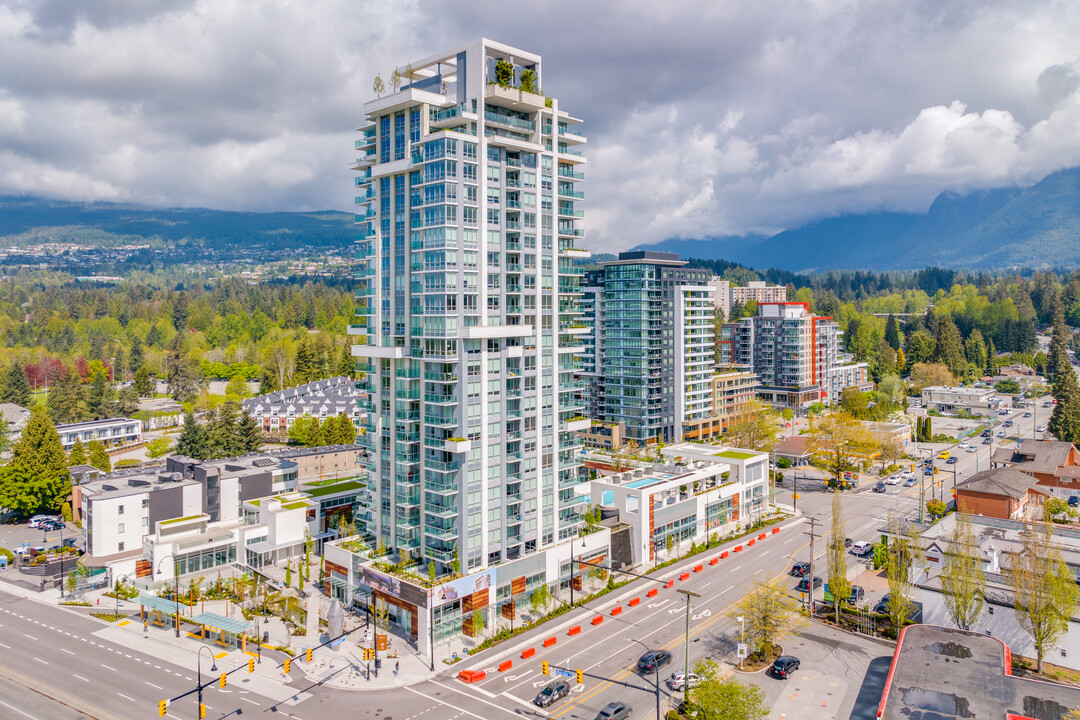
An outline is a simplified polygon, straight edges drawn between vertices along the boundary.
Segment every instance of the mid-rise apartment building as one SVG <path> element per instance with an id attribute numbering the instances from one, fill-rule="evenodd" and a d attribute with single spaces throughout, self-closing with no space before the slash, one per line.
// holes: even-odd
<path id="1" fill-rule="evenodd" d="M 358 359 L 360 404 L 369 417 L 359 442 L 367 448 L 370 503 L 365 521 L 373 540 L 426 568 L 430 560 L 442 574 L 458 559 L 463 573 L 534 553 L 578 534 L 584 508 L 573 488 L 586 479 L 575 431 L 587 425 L 574 375 L 581 347 L 580 272 L 572 263 L 589 254 L 579 248 L 585 136 L 543 81 L 541 56 L 483 38 L 398 68 L 405 81 L 364 104 L 355 176 L 359 261 L 354 354 Z"/>
<path id="2" fill-rule="evenodd" d="M 873 386 L 868 380 L 866 363 L 846 363 L 841 361 L 839 324 L 831 318 L 813 315 L 805 302 L 759 303 L 757 315 L 724 325 L 718 345 L 721 362 L 749 367 L 758 377 L 761 386 L 757 389 L 758 400 L 785 407 L 804 408 L 816 402 L 835 404 L 846 387 L 856 387 L 866 390 Z"/>
<path id="3" fill-rule="evenodd" d="M 710 281 L 716 290 L 714 300 L 718 316 L 725 320 L 729 317 L 731 308 L 737 305 L 745 305 L 749 300 L 753 300 L 757 303 L 779 303 L 786 302 L 787 298 L 786 286 L 780 285 L 769 285 L 763 281 L 751 281 L 745 286 L 732 285 L 730 281 L 724 280 L 717 276 L 713 276 Z"/>
<path id="4" fill-rule="evenodd" d="M 691 268 L 675 254 L 651 251 L 621 252 L 617 260 L 600 263 L 601 269 L 587 273 L 583 299 L 585 323 L 591 327 L 582 373 L 588 384 L 583 390 L 590 418 L 610 423 L 625 423 L 626 437 L 641 446 L 660 440 L 666 443 L 682 441 L 684 423 L 706 419 L 712 408 L 711 380 L 715 357 L 713 288 L 707 270 Z"/>
<path id="5" fill-rule="evenodd" d="M 700 441 L 719 438 L 731 423 L 735 421 L 744 410 L 747 404 L 756 399 L 756 393 L 759 383 L 756 374 L 740 368 L 717 368 L 710 379 L 709 410 L 705 417 L 685 420 L 683 424 L 683 438 L 688 441 Z"/>

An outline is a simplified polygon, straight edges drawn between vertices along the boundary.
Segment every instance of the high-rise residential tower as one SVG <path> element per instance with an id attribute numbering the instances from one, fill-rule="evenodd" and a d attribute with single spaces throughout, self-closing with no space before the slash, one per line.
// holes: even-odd
<path id="1" fill-rule="evenodd" d="M 370 480 L 366 529 L 378 543 L 440 571 L 482 568 L 537 551 L 577 534 L 584 509 L 574 489 L 586 477 L 574 431 L 586 425 L 573 372 L 581 344 L 579 273 L 572 260 L 589 255 L 579 248 L 585 138 L 555 97 L 545 97 L 540 56 L 483 38 L 396 69 L 383 94 L 365 103 L 356 171 L 358 240 L 357 334 L 363 407 L 370 413 L 364 436 Z"/>
<path id="2" fill-rule="evenodd" d="M 709 270 L 690 268 L 676 254 L 651 251 L 622 252 L 616 261 L 600 263 L 602 269 L 588 273 L 584 291 L 585 321 L 592 329 L 581 373 L 589 384 L 585 392 L 591 418 L 614 423 L 625 422 L 626 438 L 641 446 L 659 440 L 666 443 L 683 441 L 683 422 L 708 418 L 712 408 L 710 383 L 715 363 L 713 287 L 709 283 Z"/>

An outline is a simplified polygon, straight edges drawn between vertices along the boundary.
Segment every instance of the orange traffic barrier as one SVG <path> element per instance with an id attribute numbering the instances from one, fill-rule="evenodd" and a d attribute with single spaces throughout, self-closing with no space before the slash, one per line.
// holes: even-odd
<path id="1" fill-rule="evenodd" d="M 507 660 L 503 662 L 498 666 L 499 672 L 504 672 L 512 668 L 513 664 L 513 660 Z"/>
<path id="2" fill-rule="evenodd" d="M 581 631 L 581 626 L 580 625 L 569 628 L 568 632 L 568 636 L 573 636 L 579 634 Z"/>
<path id="3" fill-rule="evenodd" d="M 757 539 L 759 540 L 763 540 L 766 539 L 767 535 L 766 533 L 763 533 L 759 534 Z"/>
<path id="4" fill-rule="evenodd" d="M 715 557 L 711 559 L 709 563 L 711 566 L 715 566 L 719 562 L 719 558 Z"/>
<path id="5" fill-rule="evenodd" d="M 742 545 L 737 545 L 733 550 L 733 552 L 741 552 L 742 550 Z"/>
<path id="6" fill-rule="evenodd" d="M 681 573 L 679 577 L 680 582 L 681 581 L 685 581 L 690 577 L 690 573 L 686 572 L 687 573 Z"/>
<path id="7" fill-rule="evenodd" d="M 597 625 L 601 624 L 603 620 L 603 616 L 597 616 L 592 619 L 592 625 Z"/>
<path id="8" fill-rule="evenodd" d="M 725 559 L 727 558 L 729 554 L 728 551 L 725 551 L 721 553 L 720 557 L 721 559 Z"/>
<path id="9" fill-rule="evenodd" d="M 486 671 L 478 671 L 462 670 L 458 675 L 459 679 L 466 683 L 472 683 L 481 681 L 486 678 Z"/>
<path id="10" fill-rule="evenodd" d="M 748 547 L 751 546 L 755 545 L 755 539 L 750 539 L 747 544 Z M 737 548 L 736 548 L 737 550 L 739 549 Z"/>
<path id="11" fill-rule="evenodd" d="M 556 637 L 549 637 L 543 641 L 542 645 L 546 648 L 554 645 L 558 642 Z"/>
<path id="12" fill-rule="evenodd" d="M 528 648 L 522 651 L 521 656 L 522 659 L 527 659 L 535 656 L 535 648 Z"/>
<path id="13" fill-rule="evenodd" d="M 774 527 L 772 530 L 772 534 L 777 534 L 780 532 L 780 528 L 778 527 Z"/>
<path id="14" fill-rule="evenodd" d="M 617 606 L 613 608 L 612 609 L 610 613 L 612 616 L 616 616 L 622 613 L 623 609 L 621 606 Z"/>
<path id="15" fill-rule="evenodd" d="M 640 604 L 640 598 L 633 598 L 628 601 L 628 606 L 632 607 Z"/>
<path id="16" fill-rule="evenodd" d="M 694 573 L 701 572 L 703 569 L 703 564 L 698 563 L 694 568 Z"/>
<path id="17" fill-rule="evenodd" d="M 665 588 L 669 589 L 673 587 L 675 582 L 674 580 L 670 580 L 665 584 Z"/>
<path id="18" fill-rule="evenodd" d="M 647 591 L 646 595 L 650 598 L 655 597 L 658 593 L 658 589 L 654 588 Z"/>

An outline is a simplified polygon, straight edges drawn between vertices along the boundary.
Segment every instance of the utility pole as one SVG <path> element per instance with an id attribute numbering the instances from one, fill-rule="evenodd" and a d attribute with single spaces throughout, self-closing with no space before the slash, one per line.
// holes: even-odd
<path id="1" fill-rule="evenodd" d="M 689 634 L 691 615 L 691 598 L 696 597 L 700 597 L 700 594 L 684 589 L 678 589 L 677 592 L 684 594 L 686 602 L 685 625 L 684 656 L 684 703 L 688 703 L 688 696 L 690 685 L 689 650 Z"/>
<path id="2" fill-rule="evenodd" d="M 809 565 L 808 588 L 808 609 L 812 615 L 813 609 L 814 587 L 814 560 L 815 556 L 814 543 L 815 539 L 821 536 L 815 532 L 818 521 L 816 516 L 811 515 L 807 517 L 807 521 L 810 525 L 810 530 L 803 533 L 810 537 L 810 554 Z"/>

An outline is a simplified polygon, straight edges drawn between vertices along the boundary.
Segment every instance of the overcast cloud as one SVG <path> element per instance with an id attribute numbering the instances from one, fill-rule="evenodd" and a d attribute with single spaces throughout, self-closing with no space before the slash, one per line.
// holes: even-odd
<path id="1" fill-rule="evenodd" d="M 0 0 L 0 193 L 250 210 L 351 209 L 353 140 L 374 74 L 484 35 L 544 56 L 544 92 L 587 123 L 586 228 L 591 249 L 608 252 L 666 238 L 774 231 L 843 211 L 924 210 L 939 191 L 1033 183 L 1050 172 L 1080 163 L 1080 3 L 1062 2 L 786 0 L 673 2 L 363 2 L 355 0 L 92 0 Z"/>

